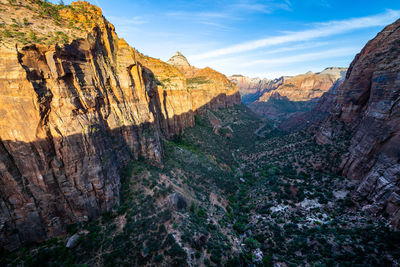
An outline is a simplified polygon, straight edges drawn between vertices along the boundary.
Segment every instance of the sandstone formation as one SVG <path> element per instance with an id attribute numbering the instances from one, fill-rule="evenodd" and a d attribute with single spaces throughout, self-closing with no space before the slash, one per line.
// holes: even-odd
<path id="1" fill-rule="evenodd" d="M 399 228 L 400 224 L 400 189 L 399 185 L 400 177 L 400 19 L 387 27 L 365 46 L 352 62 L 343 85 L 338 89 L 337 102 L 331 114 L 320 130 L 317 135 L 317 141 L 321 143 L 330 143 L 342 138 L 350 138 L 351 142 L 348 154 L 344 155 L 341 166 L 344 174 L 351 178 L 360 179 L 360 184 L 356 190 L 357 194 L 356 198 L 362 203 L 364 209 L 376 214 L 383 212 L 391 218 L 394 227 Z M 346 130 L 350 131 L 350 135 L 346 137 Z"/>
<path id="2" fill-rule="evenodd" d="M 265 93 L 255 102 L 249 105 L 252 110 L 259 115 L 275 121 L 282 121 L 287 119 L 294 114 L 298 112 L 306 112 L 311 110 L 317 103 L 319 98 L 332 87 L 337 80 L 344 76 L 346 69 L 344 68 L 328 68 L 323 71 L 315 74 L 311 72 L 285 79 L 283 83 L 276 89 Z"/>
<path id="3" fill-rule="evenodd" d="M 162 138 L 171 136 L 194 124 L 194 114 L 204 107 L 217 108 L 241 103 L 238 90 L 225 76 L 210 69 L 198 70 L 187 77 L 178 69 L 162 61 L 141 55 L 116 35 L 114 28 L 103 16 L 100 9 L 85 2 L 77 2 L 69 6 L 56 6 L 40 0 L 17 1 L 13 4 L 1 0 L 0 17 L 5 24 L 3 28 L 10 29 L 9 20 L 10 14 L 18 14 L 21 21 L 26 15 L 29 23 L 3 37 L 0 48 L 0 220 L 0 246 L 10 250 L 17 248 L 22 243 L 38 241 L 64 233 L 66 224 L 89 220 L 119 204 L 120 172 L 127 158 L 143 156 L 158 163 L 162 161 Z M 18 32 L 29 32 L 29 38 L 19 38 Z M 33 13 L 43 17 L 36 20 L 31 18 Z M 61 39 L 60 29 L 65 29 L 66 35 Z"/>
<path id="4" fill-rule="evenodd" d="M 253 78 L 246 77 L 242 75 L 233 75 L 228 78 L 237 84 L 242 98 L 242 102 L 247 105 L 248 105 L 256 101 L 265 93 L 274 90 L 280 86 L 286 79 L 291 77 L 282 77 L 275 79 L 271 80 L 267 79 Z"/>
<path id="5" fill-rule="evenodd" d="M 295 131 L 303 129 L 310 127 L 317 126 L 327 118 L 336 103 L 337 90 L 344 80 L 344 78 L 340 78 L 334 83 L 332 87 L 319 98 L 316 106 L 309 111 L 305 112 L 300 112 L 296 113 L 292 116 L 282 122 L 278 127 L 280 130 L 288 132 L 289 131 Z"/>

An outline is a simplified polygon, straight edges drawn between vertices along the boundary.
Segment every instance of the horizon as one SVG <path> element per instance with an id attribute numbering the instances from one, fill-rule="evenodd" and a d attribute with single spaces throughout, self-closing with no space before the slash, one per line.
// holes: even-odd
<path id="1" fill-rule="evenodd" d="M 302 1 L 292 0 L 279 1 L 273 0 L 264 1 L 250 0 L 220 1 L 216 3 L 208 0 L 188 3 L 184 1 L 148 1 L 142 0 L 132 3 L 126 0 L 112 2 L 101 0 L 90 0 L 89 2 L 101 8 L 105 17 L 115 26 L 117 34 L 143 54 L 166 61 L 179 51 L 187 58 L 190 64 L 199 68 L 210 67 L 228 76 L 235 75 L 272 79 L 284 76 L 295 76 L 310 71 L 317 73 L 329 67 L 337 67 L 348 68 L 355 55 L 361 51 L 362 47 L 386 26 L 400 18 L 400 2 L 381 0 L 378 8 L 373 1 L 354 1 L 350 2 L 326 0 L 321 1 L 311 0 Z M 64 1 L 66 5 L 74 1 Z M 53 0 L 53 4 L 60 1 Z"/>

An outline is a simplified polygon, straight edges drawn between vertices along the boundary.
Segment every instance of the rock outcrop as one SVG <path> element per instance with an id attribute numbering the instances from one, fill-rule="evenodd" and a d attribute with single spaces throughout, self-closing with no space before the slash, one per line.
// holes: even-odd
<path id="1" fill-rule="evenodd" d="M 286 79 L 291 77 L 281 77 L 277 79 L 268 80 L 270 79 L 251 78 L 241 75 L 233 75 L 228 78 L 237 84 L 242 98 L 242 102 L 246 105 L 248 105 L 256 101 L 265 93 L 274 90 L 280 86 Z"/>
<path id="2" fill-rule="evenodd" d="M 352 62 L 343 85 L 338 89 L 337 102 L 330 116 L 323 124 L 317 135 L 317 141 L 321 143 L 334 142 L 345 134 L 345 130 L 349 131 L 351 142 L 348 153 L 343 157 L 342 166 L 343 174 L 351 178 L 360 179 L 360 184 L 357 189 L 355 198 L 359 200 L 366 210 L 375 213 L 386 213 L 390 218 L 394 227 L 399 228 L 400 224 L 400 95 L 400 19 L 387 27 L 365 46 Z"/>
<path id="3" fill-rule="evenodd" d="M 191 67 L 186 57 L 184 56 L 178 51 L 167 61 L 167 63 L 176 67 L 189 68 Z"/>
<path id="4" fill-rule="evenodd" d="M 309 72 L 305 74 L 295 76 L 290 78 L 286 78 L 282 84 L 274 90 L 266 92 L 255 102 L 249 105 L 249 106 L 256 114 L 278 122 L 286 120 L 295 114 L 301 112 L 301 113 L 309 111 L 316 106 L 319 98 L 332 87 L 337 80 L 344 76 L 346 72 L 346 68 L 328 68 L 319 73 L 315 73 Z"/>
<path id="5" fill-rule="evenodd" d="M 66 224 L 84 221 L 96 217 L 119 203 L 120 171 L 129 158 L 143 156 L 159 164 L 162 160 L 162 138 L 167 138 L 194 124 L 194 114 L 206 106 L 210 108 L 224 107 L 240 103 L 238 89 L 223 75 L 209 69 L 198 70 L 193 82 L 178 69 L 164 62 L 140 54 L 117 36 L 112 25 L 103 17 L 100 9 L 85 2 L 77 2 L 69 6 L 55 6 L 43 1 L 16 1 L 14 5 L 2 0 L 0 16 L 5 22 L 13 12 L 21 14 L 20 20 L 34 12 L 43 11 L 41 20 L 32 20 L 20 30 L 33 32 L 30 39 L 18 39 L 15 33 L 6 36 L 0 47 L 0 245 L 9 250 L 17 248 L 21 243 L 33 242 L 64 234 Z M 64 27 L 69 36 L 61 39 L 43 39 Z"/>

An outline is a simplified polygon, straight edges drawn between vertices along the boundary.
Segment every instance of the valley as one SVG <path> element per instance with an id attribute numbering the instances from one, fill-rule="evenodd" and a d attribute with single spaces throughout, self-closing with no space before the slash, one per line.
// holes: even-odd
<path id="1" fill-rule="evenodd" d="M 209 67 L 195 67 L 180 51 L 165 61 L 141 53 L 118 34 L 101 9 L 85 1 L 55 4 L 40 0 L 0 0 L 0 154 L 0 266 L 271 266 L 276 267 L 309 266 L 400 266 L 400 19 L 385 27 L 354 58 L 349 68 L 330 67 L 320 71 L 273 79 L 251 78 L 237 74 L 228 77 Z"/>
<path id="2" fill-rule="evenodd" d="M 240 105 L 232 108 L 206 112 L 195 117 L 196 125 L 170 141 L 164 140 L 165 161 L 160 167 L 144 159 L 130 162 L 122 173 L 121 204 L 92 222 L 69 225 L 69 236 L 79 233 L 79 241 L 73 249 L 66 249 L 64 238 L 52 239 L 36 248 L 20 250 L 2 258 L 2 265 L 24 263 L 28 266 L 35 266 L 41 262 L 46 262 L 50 265 L 135 265 L 195 266 L 206 265 L 246 266 L 250 265 L 271 266 L 280 263 L 288 266 L 311 265 L 338 265 L 343 266 L 396 264 L 400 251 L 397 245 L 400 240 L 400 233 L 391 231 L 387 220 L 381 217 L 377 218 L 361 210 L 351 196 L 359 182 L 340 176 L 337 169 L 341 155 L 349 145 L 348 135 L 341 136 L 336 145 L 318 145 L 314 139 L 312 130 L 286 134 L 273 129 L 263 138 L 249 133 L 257 127 L 259 120 L 246 106 Z M 221 122 L 223 129 L 230 129 L 216 135 L 211 121 L 215 116 Z"/>

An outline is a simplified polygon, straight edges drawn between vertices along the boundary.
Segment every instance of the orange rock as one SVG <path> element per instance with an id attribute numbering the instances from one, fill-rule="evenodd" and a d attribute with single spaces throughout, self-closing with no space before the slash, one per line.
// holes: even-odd
<path id="1" fill-rule="evenodd" d="M 238 89 L 228 81 L 225 76 L 210 69 L 194 71 L 193 78 L 200 77 L 208 83 L 191 81 L 178 69 L 162 61 L 141 55 L 116 35 L 113 26 L 102 17 L 101 10 L 85 2 L 77 2 L 72 5 L 73 9 L 66 7 L 59 12 L 61 17 L 84 24 L 81 35 L 67 44 L 34 44 L 23 46 L 10 45 L 13 40 L 0 48 L 0 136 L 0 197 L 0 246 L 11 250 L 17 248 L 21 242 L 37 241 L 62 234 L 66 224 L 89 220 L 119 203 L 120 170 L 127 158 L 143 156 L 158 163 L 162 161 L 161 139 L 177 133 L 194 124 L 194 112 L 198 112 L 205 107 L 217 108 L 240 103 Z M 52 29 L 57 29 L 62 26 L 46 25 Z M 49 19 L 43 19 L 47 23 L 57 23 Z"/>

